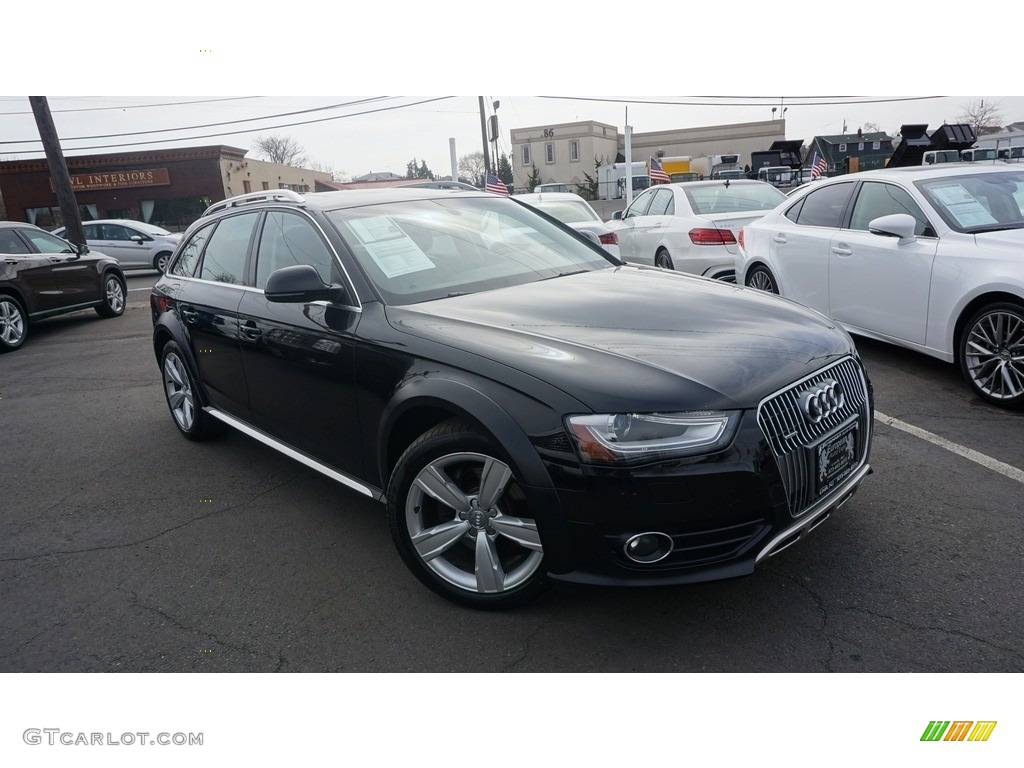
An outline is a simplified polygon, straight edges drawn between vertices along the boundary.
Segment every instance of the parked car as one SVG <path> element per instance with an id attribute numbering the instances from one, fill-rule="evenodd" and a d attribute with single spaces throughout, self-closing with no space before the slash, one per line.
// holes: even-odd
<path id="1" fill-rule="evenodd" d="M 425 585 L 452 601 L 480 608 L 505 608 L 536 597 L 551 579 L 626 586 L 667 585 L 741 576 L 815 527 L 849 498 L 867 473 L 873 414 L 869 386 L 850 336 L 818 313 L 776 297 L 650 267 L 628 266 L 513 198 L 478 192 L 391 188 L 301 195 L 285 189 L 244 195 L 217 203 L 192 225 L 151 295 L 154 349 L 173 425 L 189 440 L 205 439 L 226 424 L 385 506 L 392 536 L 403 561 Z"/>
<path id="2" fill-rule="evenodd" d="M 121 315 L 125 309 L 126 288 L 123 274 L 116 260 L 97 252 L 91 252 L 87 246 L 76 246 L 29 223 L 0 221 L 0 345 L 0 353 L 20 348 L 26 341 L 30 324 L 47 317 L 93 307 L 101 317 L 115 317 Z"/>
<path id="3" fill-rule="evenodd" d="M 744 225 L 763 215 L 785 199 L 785 195 L 768 183 L 749 180 L 715 180 L 664 184 L 652 187 L 640 194 L 624 212 L 617 212 L 609 225 L 618 237 L 621 258 L 628 262 L 653 265 L 732 282 L 735 276 L 736 232 Z"/>
<path id="4" fill-rule="evenodd" d="M 569 185 L 562 183 L 546 183 L 536 185 L 533 190 L 533 193 L 537 194 L 544 193 L 570 193 Z"/>
<path id="5" fill-rule="evenodd" d="M 958 365 L 975 393 L 988 403 L 1013 408 L 1024 407 L 1024 195 L 1024 170 L 1010 165 L 944 164 L 870 171 L 818 181 L 800 189 L 775 211 L 743 228 L 737 271 L 741 283 L 788 297 L 830 316 L 853 333 L 902 346 Z"/>
<path id="6" fill-rule="evenodd" d="M 615 257 L 619 257 L 617 234 L 605 223 L 591 206 L 582 196 L 567 192 L 551 192 L 549 193 L 533 193 L 516 195 L 513 199 L 531 206 L 571 227 L 598 244 Z"/>
<path id="7" fill-rule="evenodd" d="M 83 234 L 90 248 L 97 248 L 107 255 L 116 258 L 123 269 L 155 269 L 161 272 L 165 271 L 167 261 L 181 239 L 181 233 L 172 233 L 160 227 L 143 222 L 121 219 L 93 220 L 83 223 Z M 64 238 L 66 230 L 63 226 L 52 233 Z"/>

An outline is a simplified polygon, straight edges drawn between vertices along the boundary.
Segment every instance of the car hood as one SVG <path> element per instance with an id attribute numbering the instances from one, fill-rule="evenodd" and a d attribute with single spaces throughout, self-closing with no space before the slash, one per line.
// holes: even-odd
<path id="1" fill-rule="evenodd" d="M 998 250 L 1011 250 L 1019 261 L 1020 246 L 1024 245 L 1024 229 L 1019 228 L 974 234 L 977 244 L 983 248 L 990 248 Z"/>
<path id="2" fill-rule="evenodd" d="M 849 336 L 821 315 L 780 297 L 732 285 L 652 268 L 625 266 L 403 307 L 388 307 L 387 316 L 396 329 L 505 364 L 558 387 L 599 413 L 628 408 L 639 411 L 752 408 L 765 397 L 855 350 Z"/>

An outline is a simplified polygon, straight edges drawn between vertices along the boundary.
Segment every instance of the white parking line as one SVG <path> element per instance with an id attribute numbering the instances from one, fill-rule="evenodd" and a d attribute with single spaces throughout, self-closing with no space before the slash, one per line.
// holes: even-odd
<path id="1" fill-rule="evenodd" d="M 146 287 L 142 288 L 138 288 L 128 289 L 129 292 L 136 291 L 150 291 L 153 289 L 150 287 Z"/>
<path id="2" fill-rule="evenodd" d="M 952 442 L 920 428 L 900 420 L 875 411 L 874 416 L 878 422 L 901 430 L 927 441 L 1001 474 L 1024 485 L 1024 471 L 1004 463 L 966 447 Z"/>

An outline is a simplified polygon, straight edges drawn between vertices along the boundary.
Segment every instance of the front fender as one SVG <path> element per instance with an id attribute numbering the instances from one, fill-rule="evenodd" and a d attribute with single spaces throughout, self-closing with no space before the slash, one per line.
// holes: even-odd
<path id="1" fill-rule="evenodd" d="M 423 407 L 451 411 L 480 424 L 501 444 L 514 463 L 524 484 L 542 488 L 552 488 L 551 479 L 530 439 L 517 422 L 497 401 L 469 383 L 443 375 L 409 377 L 398 388 L 383 411 L 378 430 L 378 465 L 382 482 L 387 486 L 390 441 L 395 433 L 394 427 L 403 415 L 414 409 Z"/>

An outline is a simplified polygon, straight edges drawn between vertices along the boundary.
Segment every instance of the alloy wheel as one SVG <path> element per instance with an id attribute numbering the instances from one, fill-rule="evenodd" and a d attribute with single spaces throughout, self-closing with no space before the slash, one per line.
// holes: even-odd
<path id="1" fill-rule="evenodd" d="M 405 521 L 413 548 L 424 565 L 448 584 L 469 592 L 484 594 L 502 593 L 523 585 L 535 575 L 543 559 L 543 552 L 535 520 L 515 514 L 515 509 L 525 509 L 525 501 L 508 465 L 488 455 L 477 453 L 454 453 L 442 456 L 428 463 L 413 479 L 405 504 Z"/>
<path id="2" fill-rule="evenodd" d="M 980 316 L 969 329 L 965 344 L 965 369 L 972 383 L 980 393 L 995 401 L 1006 401 L 1024 397 L 1024 314 L 1010 309 L 999 309 Z"/>
<path id="3" fill-rule="evenodd" d="M 124 290 L 119 280 L 114 277 L 109 277 L 106 283 L 106 302 L 111 311 L 116 314 L 120 314 L 124 307 Z"/>
<path id="4" fill-rule="evenodd" d="M 747 280 L 747 285 L 755 289 L 771 293 L 777 294 L 778 290 L 770 273 L 763 268 L 756 268 L 749 276 Z"/>
<path id="5" fill-rule="evenodd" d="M 13 300 L 3 299 L 0 303 L 0 339 L 6 347 L 14 348 L 21 344 L 25 331 L 25 318 L 20 308 Z"/>
<path id="6" fill-rule="evenodd" d="M 164 356 L 163 375 L 166 396 L 173 416 L 181 429 L 187 431 L 192 428 L 195 418 L 195 399 L 187 372 L 182 361 L 173 351 Z"/>

